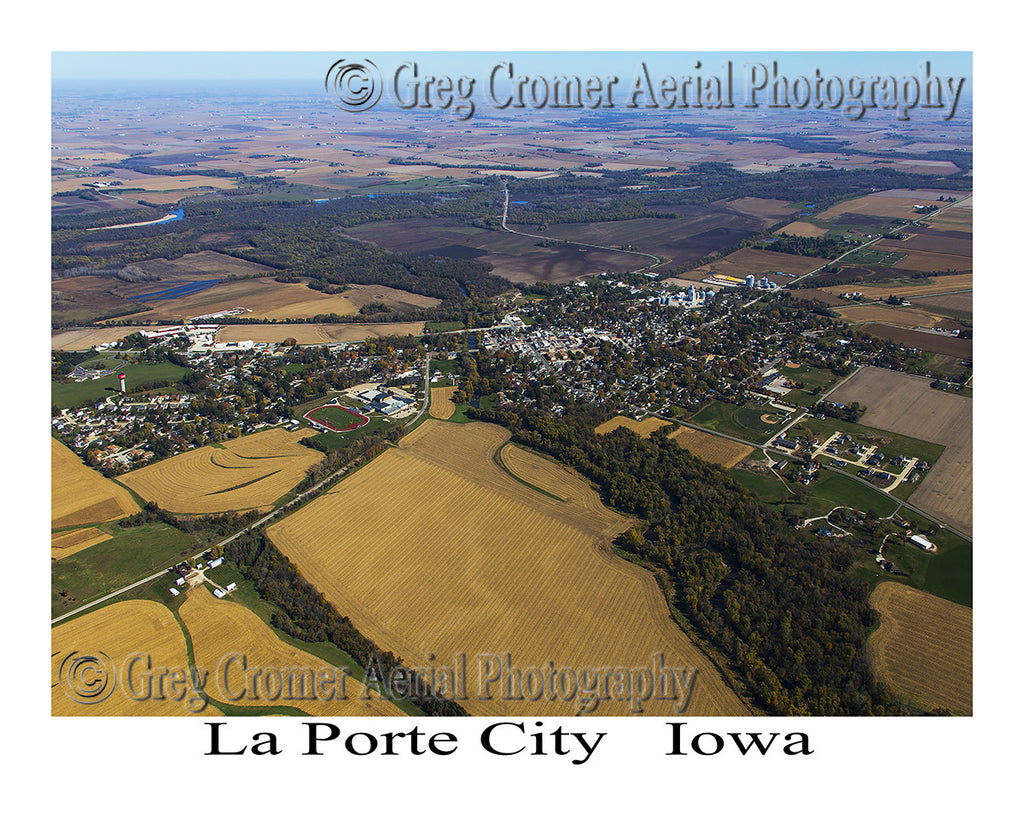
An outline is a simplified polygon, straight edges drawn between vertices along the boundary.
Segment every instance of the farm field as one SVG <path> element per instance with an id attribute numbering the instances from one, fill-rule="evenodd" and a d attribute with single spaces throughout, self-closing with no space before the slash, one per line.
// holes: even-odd
<path id="1" fill-rule="evenodd" d="M 217 600 L 207 588 L 201 587 L 189 591 L 179 613 L 191 637 L 196 665 L 211 672 L 205 692 L 217 701 L 243 707 L 293 706 L 312 716 L 404 716 L 403 711 L 371 690 L 368 699 L 363 684 L 350 677 L 345 678 L 344 690 L 334 689 L 306 699 L 298 699 L 300 674 L 308 668 L 314 681 L 324 671 L 332 681 L 341 672 L 320 658 L 291 646 L 279 639 L 272 629 L 256 614 L 244 606 L 229 599 Z M 276 677 L 264 684 L 264 678 L 254 677 L 254 670 L 263 669 L 295 670 L 295 699 L 288 695 L 288 688 L 279 698 Z M 247 670 L 243 671 L 239 662 L 227 659 L 239 656 L 246 658 Z"/>
<path id="2" fill-rule="evenodd" d="M 857 402 L 868 408 L 861 420 L 865 425 L 945 445 L 946 449 L 910 498 L 911 502 L 939 518 L 963 528 L 969 533 L 973 524 L 972 488 L 973 484 L 973 443 L 972 432 L 973 404 L 968 398 L 931 389 L 928 380 L 878 368 L 867 367 L 860 371 L 831 395 L 831 399 L 845 403 Z"/>
<path id="3" fill-rule="evenodd" d="M 225 342 L 251 340 L 258 343 L 263 342 L 280 343 L 289 338 L 294 338 L 297 344 L 322 344 L 336 342 L 358 341 L 395 335 L 422 335 L 425 322 L 402 322 L 394 323 L 303 324 L 241 325 L 227 325 L 221 328 L 216 337 L 216 342 Z"/>
<path id="4" fill-rule="evenodd" d="M 664 257 L 678 264 L 696 261 L 709 252 L 737 242 L 760 231 L 767 222 L 764 218 L 738 210 L 725 203 L 718 203 L 707 208 L 681 205 L 659 207 L 653 204 L 651 209 L 662 210 L 675 214 L 676 218 L 665 219 L 653 218 L 630 219 L 606 222 L 553 224 L 542 235 L 554 238 L 612 247 L 629 246 L 634 249 Z M 512 224 L 513 228 L 529 233 L 539 233 L 535 226 Z"/>
<path id="5" fill-rule="evenodd" d="M 51 528 L 56 529 L 114 520 L 136 512 L 140 509 L 128 491 L 84 464 L 71 450 L 55 439 L 51 437 Z"/>
<path id="6" fill-rule="evenodd" d="M 973 289 L 973 272 L 932 277 L 924 280 L 899 280 L 889 283 L 860 283 L 852 285 L 834 286 L 826 286 L 821 289 L 835 295 L 855 290 L 861 292 L 865 298 L 883 299 L 891 295 L 908 298 L 918 296 L 962 290 Z"/>
<path id="7" fill-rule="evenodd" d="M 144 498 L 153 501 L 168 511 L 186 514 L 207 514 L 254 509 L 268 510 L 274 502 L 302 480 L 306 470 L 321 458 L 322 454 L 299 444 L 299 440 L 309 434 L 308 430 L 291 433 L 279 427 L 227 441 L 217 447 L 210 445 L 189 451 L 124 474 L 119 480 Z"/>
<path id="8" fill-rule="evenodd" d="M 61 330 L 51 335 L 51 350 L 76 351 L 84 351 L 98 345 L 119 340 L 143 328 L 139 327 L 130 328 L 122 327 L 85 327 Z"/>
<path id="9" fill-rule="evenodd" d="M 442 420 L 446 420 L 452 417 L 457 407 L 451 399 L 456 387 L 452 386 L 431 388 L 429 415 Z"/>
<path id="10" fill-rule="evenodd" d="M 642 437 L 649 437 L 652 432 L 670 423 L 664 420 L 650 416 L 641 421 L 620 415 L 606 421 L 595 428 L 596 434 L 608 434 L 619 428 L 625 428 L 630 430 Z"/>
<path id="11" fill-rule="evenodd" d="M 576 697 L 509 702 L 496 687 L 490 700 L 478 697 L 485 656 L 509 654 L 517 668 L 589 668 L 650 666 L 654 654 L 663 653 L 666 665 L 699 669 L 687 714 L 744 714 L 747 709 L 672 620 L 662 594 L 651 574 L 612 555 L 608 542 L 630 525 L 630 520 L 594 503 L 559 502 L 511 478 L 493 459 L 510 434 L 503 428 L 478 422 L 454 425 L 428 419 L 399 443 L 316 500 L 268 529 L 271 539 L 362 633 L 414 666 L 450 665 L 457 654 L 466 654 L 469 700 L 462 704 L 474 715 L 575 714 L 582 706 Z M 601 701 L 596 714 L 628 713 L 629 703 Z M 672 703 L 651 701 L 644 713 L 671 713 Z M 571 492 L 583 491 L 581 478 Z M 366 548 L 370 534 L 375 548 Z"/>
<path id="12" fill-rule="evenodd" d="M 753 447 L 747 446 L 704 432 L 680 425 L 677 430 L 668 436 L 681 447 L 696 456 L 729 469 L 736 465 L 754 451 Z"/>
<path id="13" fill-rule="evenodd" d="M 941 295 L 912 297 L 912 302 L 925 307 L 938 310 L 950 311 L 954 314 L 963 314 L 969 316 L 973 314 L 973 291 L 958 293 L 952 293 Z"/>
<path id="14" fill-rule="evenodd" d="M 967 360 L 973 356 L 973 341 L 946 334 L 920 331 L 904 327 L 898 327 L 888 324 L 872 322 L 861 325 L 860 329 L 873 335 L 900 343 L 906 346 Z"/>
<path id="15" fill-rule="evenodd" d="M 248 309 L 243 317 L 278 321 L 334 314 L 341 316 L 356 315 L 361 307 L 375 303 L 398 309 L 434 307 L 440 300 L 379 285 L 352 285 L 345 293 L 332 295 L 310 289 L 304 282 L 284 283 L 266 277 L 223 282 L 197 292 L 171 299 L 147 301 L 146 305 L 151 309 L 146 319 L 169 323 L 183 321 L 188 318 L 240 307 Z M 149 290 L 158 289 L 167 283 L 150 283 Z"/>
<path id="16" fill-rule="evenodd" d="M 911 219 L 920 218 L 921 214 L 915 210 L 914 205 L 938 205 L 937 196 L 950 196 L 950 191 L 897 191 L 893 190 L 870 194 L 851 200 L 838 203 L 820 214 L 819 218 L 827 221 L 844 222 L 849 215 L 859 216 L 863 215 L 896 219 Z M 962 194 L 956 193 L 959 198 Z"/>
<path id="17" fill-rule="evenodd" d="M 869 600 L 882 617 L 880 626 L 869 639 L 867 649 L 874 669 L 879 678 L 902 693 L 909 695 L 928 708 L 946 708 L 957 714 L 971 715 L 973 707 L 972 613 L 970 609 L 898 583 L 887 582 L 879 584 Z"/>
<path id="18" fill-rule="evenodd" d="M 836 313 L 844 320 L 853 325 L 872 323 L 888 324 L 893 326 L 911 328 L 922 327 L 933 328 L 938 326 L 946 317 L 928 312 L 924 309 L 911 307 L 880 304 L 854 304 L 835 308 Z"/>
<path id="19" fill-rule="evenodd" d="M 559 283 L 606 271 L 623 272 L 641 267 L 650 260 L 632 254 L 566 245 L 553 247 L 539 247 L 537 239 L 508 232 L 478 229 L 445 219 L 403 219 L 400 224 L 392 222 L 374 222 L 346 229 L 346 233 L 359 239 L 371 241 L 389 250 L 482 261 L 493 265 L 493 273 L 514 282 L 528 282 L 546 281 Z M 533 226 L 509 226 L 527 233 L 537 233 Z M 500 207 L 496 205 L 496 213 L 500 214 Z"/>
<path id="20" fill-rule="evenodd" d="M 820 237 L 825 235 L 829 232 L 828 228 L 818 226 L 810 222 L 802 221 L 796 221 L 776 230 L 775 233 L 778 234 L 805 237 Z"/>
<path id="21" fill-rule="evenodd" d="M 137 700 L 130 697 L 124 686 L 121 672 L 124 662 L 137 652 L 146 652 L 154 667 L 188 668 L 188 662 L 185 639 L 182 631 L 170 610 L 156 601 L 134 600 L 110 605 L 55 627 L 51 632 L 51 678 L 54 685 L 51 690 L 51 715 L 56 716 L 187 716 L 198 712 L 189 710 L 187 693 L 184 700 L 148 698 Z M 111 666 L 118 672 L 116 682 L 109 676 L 105 685 L 100 681 L 95 690 L 105 692 L 108 686 L 113 689 L 103 701 L 81 704 L 68 697 L 69 686 L 67 677 L 61 675 L 61 666 L 69 657 L 84 652 L 97 656 L 100 652 L 108 656 L 107 668 Z M 91 690 L 92 675 L 87 671 L 78 677 L 79 685 L 85 683 L 85 691 Z M 210 705 L 200 712 L 204 716 L 220 714 L 219 710 Z M 143 690 L 144 679 L 136 690 Z"/>
<path id="22" fill-rule="evenodd" d="M 110 539 L 110 535 L 94 527 L 88 527 L 60 533 L 52 533 L 51 538 L 51 558 L 58 560 Z"/>
<path id="23" fill-rule="evenodd" d="M 750 273 L 757 277 L 778 272 L 798 276 L 805 274 L 827 263 L 828 259 L 749 248 L 743 248 L 713 262 L 690 271 L 689 276 L 708 277 L 712 272 L 743 279 Z M 768 276 L 781 285 L 790 281 L 788 276 Z"/>

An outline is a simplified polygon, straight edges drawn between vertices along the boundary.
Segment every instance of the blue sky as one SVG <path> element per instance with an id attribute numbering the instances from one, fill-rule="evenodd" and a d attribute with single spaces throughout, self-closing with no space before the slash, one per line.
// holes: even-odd
<path id="1" fill-rule="evenodd" d="M 229 82 L 321 84 L 328 67 L 338 58 L 373 59 L 383 71 L 407 59 L 416 60 L 424 71 L 440 74 L 464 74 L 481 78 L 498 61 L 513 60 L 517 73 L 554 74 L 563 73 L 632 75 L 642 60 L 660 74 L 693 74 L 696 60 L 702 60 L 705 70 L 717 71 L 724 61 L 731 59 L 738 74 L 744 62 L 780 62 L 780 72 L 812 74 L 815 68 L 842 76 L 884 74 L 918 74 L 924 61 L 930 60 L 935 74 L 972 77 L 972 61 L 970 52 L 676 52 L 448 52 L 52 52 L 52 77 L 55 85 L 69 82 L 166 83 L 187 84 Z"/>

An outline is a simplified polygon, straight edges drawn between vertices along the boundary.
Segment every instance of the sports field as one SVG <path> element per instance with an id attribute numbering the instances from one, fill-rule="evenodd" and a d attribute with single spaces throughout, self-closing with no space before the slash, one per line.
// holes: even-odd
<path id="1" fill-rule="evenodd" d="M 669 667 L 699 669 L 687 714 L 744 714 L 747 709 L 673 621 L 653 575 L 614 556 L 608 543 L 632 521 L 600 506 L 592 490 L 588 501 L 556 500 L 509 476 L 493 458 L 510 433 L 500 427 L 476 422 L 456 425 L 429 419 L 400 442 L 321 497 L 267 530 L 272 540 L 362 633 L 418 668 L 450 663 L 465 654 L 469 700 L 462 704 L 474 715 L 571 715 L 582 709 L 581 690 L 535 701 L 509 700 L 496 683 L 490 700 L 480 696 L 482 682 L 489 676 L 488 658 L 511 656 L 511 666 L 522 671 L 553 667 L 581 674 L 589 669 L 650 667 L 659 653 Z M 545 479 L 536 474 L 547 466 L 533 462 L 530 481 L 544 483 L 562 496 L 584 492 L 581 478 L 567 491 L 564 477 Z M 631 703 L 602 700 L 597 714 L 628 714 Z M 677 702 L 651 700 L 643 713 L 671 714 Z"/>
<path id="2" fill-rule="evenodd" d="M 154 501 L 165 510 L 188 514 L 206 514 L 254 509 L 267 510 L 279 498 L 301 481 L 306 471 L 323 456 L 299 443 L 311 430 L 292 433 L 278 427 L 228 441 L 218 446 L 210 445 L 189 451 L 125 474 L 119 479 L 145 499 Z"/>
<path id="3" fill-rule="evenodd" d="M 972 678 L 973 614 L 971 609 L 898 583 L 886 582 L 879 585 L 871 595 L 870 603 L 882 616 L 881 625 L 868 641 L 868 654 L 876 673 L 882 680 L 902 693 L 910 695 L 926 708 L 947 708 L 954 713 L 968 715 L 972 713 L 973 682 Z"/>
<path id="4" fill-rule="evenodd" d="M 55 529 L 114 520 L 137 512 L 139 508 L 128 491 L 84 464 L 73 452 L 55 439 L 51 438 L 51 528 Z"/>

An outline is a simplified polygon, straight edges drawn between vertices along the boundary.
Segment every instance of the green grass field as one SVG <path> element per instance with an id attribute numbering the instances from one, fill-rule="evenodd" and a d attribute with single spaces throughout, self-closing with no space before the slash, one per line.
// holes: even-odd
<path id="1" fill-rule="evenodd" d="M 112 535 L 112 539 L 73 554 L 51 564 L 51 603 L 52 617 L 68 611 L 59 592 L 65 590 L 82 602 L 87 602 L 131 583 L 198 551 L 195 539 L 182 531 L 163 523 L 153 523 L 124 529 L 115 522 L 96 525 L 99 529 Z M 173 585 L 173 579 L 169 574 L 165 586 Z"/>
<path id="2" fill-rule="evenodd" d="M 740 406 L 714 401 L 693 416 L 690 421 L 718 432 L 760 444 L 766 442 L 768 438 L 776 433 L 781 425 L 772 425 L 764 423 L 759 417 L 763 414 L 777 411 L 754 404 Z"/>
<path id="3" fill-rule="evenodd" d="M 746 488 L 753 492 L 765 502 L 769 504 L 777 504 L 787 498 L 792 496 L 785 483 L 773 475 L 752 472 L 734 467 L 730 472 L 731 476 Z"/>
<path id="4" fill-rule="evenodd" d="M 116 373 L 93 380 L 67 383 L 51 382 L 51 403 L 60 408 L 77 407 L 95 402 L 118 393 L 118 377 Z M 177 381 L 189 371 L 185 368 L 165 362 L 151 364 L 129 364 L 124 369 L 128 391 L 138 386 L 166 380 Z"/>
<path id="5" fill-rule="evenodd" d="M 347 431 L 346 428 L 354 424 L 363 424 L 362 419 L 351 413 L 339 406 L 323 406 L 310 412 L 309 415 L 312 420 L 318 421 L 336 428 L 338 432 Z"/>

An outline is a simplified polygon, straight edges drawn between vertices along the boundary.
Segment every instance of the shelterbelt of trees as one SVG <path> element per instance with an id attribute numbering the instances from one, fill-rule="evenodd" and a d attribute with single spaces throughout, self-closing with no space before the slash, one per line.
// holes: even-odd
<path id="1" fill-rule="evenodd" d="M 514 441 L 547 454 L 578 470 L 598 487 L 606 504 L 643 521 L 620 537 L 616 544 L 652 567 L 669 600 L 696 634 L 723 656 L 734 678 L 756 706 L 777 715 L 871 715 L 915 713 L 910 707 L 873 678 L 864 651 L 867 630 L 878 618 L 868 604 L 869 588 L 849 572 L 854 557 L 851 547 L 837 539 L 820 538 L 792 528 L 783 518 L 734 481 L 723 469 L 694 457 L 658 431 L 646 440 L 623 429 L 602 437 L 593 434 L 593 419 L 545 416 L 529 409 L 501 409 L 468 410 L 467 415 L 509 427 Z"/>

